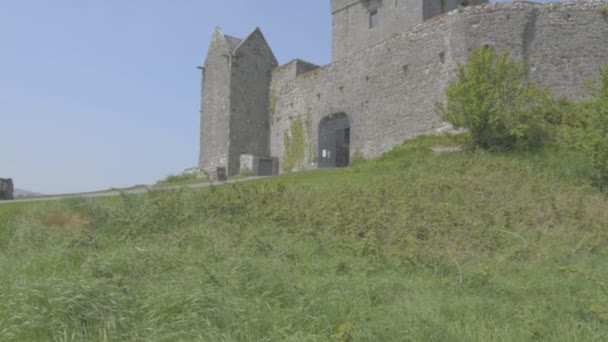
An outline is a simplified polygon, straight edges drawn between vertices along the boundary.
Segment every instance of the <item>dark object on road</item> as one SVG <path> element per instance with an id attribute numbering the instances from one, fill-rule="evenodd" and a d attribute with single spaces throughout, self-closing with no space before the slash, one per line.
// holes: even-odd
<path id="1" fill-rule="evenodd" d="M 14 199 L 13 194 L 14 188 L 12 179 L 8 178 L 9 179 L 1 178 L 0 179 L 0 200 L 10 200 Z"/>

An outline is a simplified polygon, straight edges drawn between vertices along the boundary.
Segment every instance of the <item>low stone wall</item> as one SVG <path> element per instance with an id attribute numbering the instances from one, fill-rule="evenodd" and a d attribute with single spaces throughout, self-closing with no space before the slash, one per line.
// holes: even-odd
<path id="1" fill-rule="evenodd" d="M 240 156 L 240 170 L 241 174 L 245 175 L 258 176 L 266 176 L 275 175 L 279 173 L 278 167 L 279 165 L 278 158 L 272 158 L 256 156 L 248 154 L 244 154 Z"/>

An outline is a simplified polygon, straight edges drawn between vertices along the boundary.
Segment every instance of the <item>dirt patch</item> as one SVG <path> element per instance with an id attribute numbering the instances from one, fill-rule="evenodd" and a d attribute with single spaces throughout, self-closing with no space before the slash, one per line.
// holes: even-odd
<path id="1" fill-rule="evenodd" d="M 60 210 L 52 210 L 45 214 L 41 219 L 43 225 L 52 229 L 63 229 L 68 228 L 77 229 L 82 228 L 89 224 L 88 220 L 80 214 L 70 213 Z"/>
<path id="2" fill-rule="evenodd" d="M 455 146 L 442 145 L 432 146 L 431 149 L 432 151 L 437 154 L 446 153 L 451 153 L 460 152 L 464 149 L 461 145 Z"/>

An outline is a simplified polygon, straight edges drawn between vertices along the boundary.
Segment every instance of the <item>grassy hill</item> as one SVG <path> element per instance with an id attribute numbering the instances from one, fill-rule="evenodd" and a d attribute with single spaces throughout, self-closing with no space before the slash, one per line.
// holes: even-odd
<path id="1" fill-rule="evenodd" d="M 519 154 L 478 152 L 434 153 L 429 148 L 436 145 L 459 145 L 463 137 L 425 137 L 407 142 L 377 160 L 360 162 L 346 169 L 310 171 L 258 181 L 199 190 L 184 190 L 99 200 L 72 200 L 58 203 L 0 206 L 0 341 L 111 341 L 520 341 L 587 341 L 608 339 L 608 200 L 590 185 L 589 162 L 578 154 L 554 149 Z"/>

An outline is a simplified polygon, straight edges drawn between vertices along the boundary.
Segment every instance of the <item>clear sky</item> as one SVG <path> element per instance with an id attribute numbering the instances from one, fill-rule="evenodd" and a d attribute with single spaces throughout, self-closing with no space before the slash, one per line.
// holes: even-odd
<path id="1" fill-rule="evenodd" d="M 243 37 L 259 25 L 281 64 L 296 57 L 320 64 L 331 62 L 331 19 L 328 0 L 311 0 L 304 3 L 287 0 L 172 0 L 0 0 L 0 177 L 13 177 L 16 187 L 44 193 L 68 193 L 152 183 L 171 173 L 177 173 L 197 165 L 199 145 L 200 73 L 195 67 L 202 64 L 215 26 L 220 26 L 226 34 Z"/>

